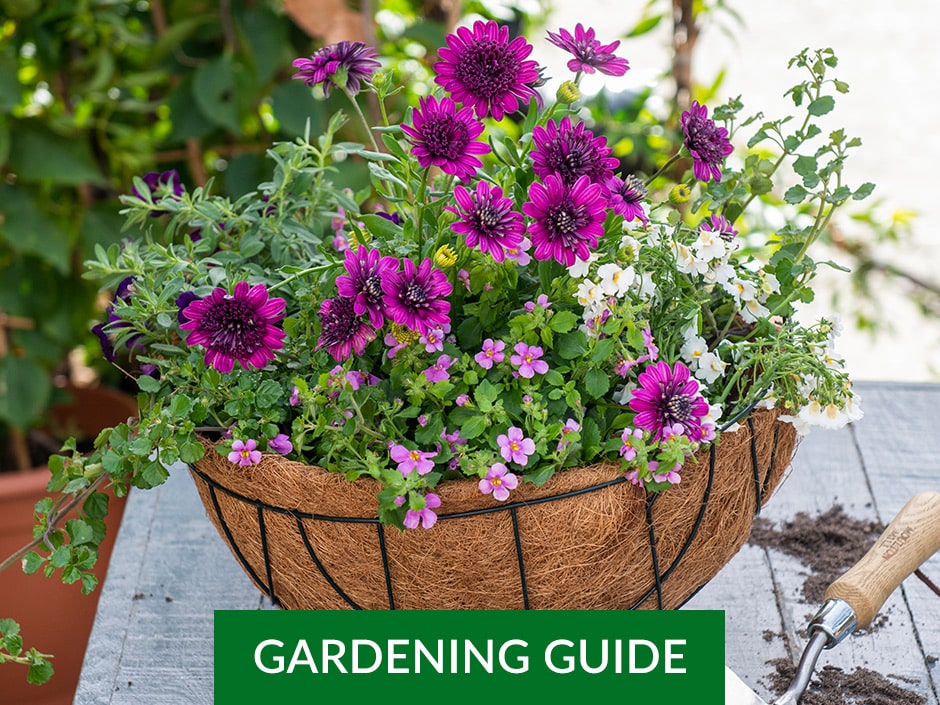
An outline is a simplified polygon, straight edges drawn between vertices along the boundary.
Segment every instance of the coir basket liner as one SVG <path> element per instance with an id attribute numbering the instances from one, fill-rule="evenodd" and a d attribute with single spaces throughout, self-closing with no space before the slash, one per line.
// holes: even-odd
<path id="1" fill-rule="evenodd" d="M 343 476 L 270 455 L 249 469 L 234 465 L 210 447 L 204 459 L 191 468 L 208 515 L 250 577 L 272 600 L 289 609 L 591 609 L 678 608 L 729 561 L 748 537 L 752 518 L 780 481 L 794 453 L 796 438 L 792 425 L 777 421 L 778 412 L 759 409 L 684 466 L 681 483 L 658 496 L 626 482 L 618 465 L 604 464 L 561 472 L 541 487 L 522 484 L 503 505 L 482 494 L 472 479 L 443 482 L 436 490 L 443 502 L 434 528 L 403 531 L 379 524 L 375 517 L 377 484 L 369 478 L 348 482 Z"/>

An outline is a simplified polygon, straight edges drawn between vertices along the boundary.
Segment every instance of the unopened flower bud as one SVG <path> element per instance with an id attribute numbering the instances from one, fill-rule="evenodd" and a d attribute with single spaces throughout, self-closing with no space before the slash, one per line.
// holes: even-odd
<path id="1" fill-rule="evenodd" d="M 388 75 L 383 71 L 378 71 L 373 74 L 371 80 L 372 84 L 376 89 L 383 87 L 387 83 L 388 79 Z"/>
<path id="2" fill-rule="evenodd" d="M 556 98 L 559 102 L 570 106 L 581 98 L 581 94 L 577 85 L 572 81 L 564 81 L 559 87 L 556 93 Z"/>
<path id="3" fill-rule="evenodd" d="M 683 204 L 688 202 L 691 197 L 691 189 L 685 184 L 680 183 L 675 185 L 671 190 L 669 194 L 669 202 L 676 204 Z"/>
<path id="4" fill-rule="evenodd" d="M 449 245 L 446 244 L 439 247 L 434 256 L 434 261 L 436 265 L 442 269 L 447 269 L 455 265 L 457 258 L 457 252 Z"/>

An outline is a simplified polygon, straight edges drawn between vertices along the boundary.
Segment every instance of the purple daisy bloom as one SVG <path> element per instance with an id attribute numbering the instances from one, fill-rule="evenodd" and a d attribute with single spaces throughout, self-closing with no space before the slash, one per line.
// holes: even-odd
<path id="1" fill-rule="evenodd" d="M 412 112 L 412 125 L 402 124 L 401 128 L 409 138 L 414 155 L 422 168 L 437 166 L 445 173 L 454 175 L 462 181 L 467 181 L 483 163 L 474 156 L 490 152 L 490 145 L 475 140 L 484 131 L 484 125 L 473 118 L 472 110 L 468 107 L 457 110 L 454 101 L 446 97 L 438 101 L 433 95 L 420 98 L 419 107 Z"/>
<path id="2" fill-rule="evenodd" d="M 709 413 L 708 404 L 699 392 L 699 382 L 691 377 L 689 368 L 681 362 L 676 362 L 673 367 L 663 360 L 647 367 L 638 377 L 639 388 L 634 390 L 629 406 L 636 414 L 634 421 L 635 426 L 652 432 L 654 440 L 659 440 L 667 433 L 675 433 L 677 423 L 686 436 L 696 442 L 703 439 L 702 419 Z"/>
<path id="3" fill-rule="evenodd" d="M 603 225 L 606 215 L 606 203 L 601 186 L 591 183 L 587 176 L 581 176 L 570 189 L 566 188 L 560 177 L 550 174 L 543 184 L 535 182 L 529 187 L 529 201 L 523 205 L 523 210 L 532 220 L 528 228 L 534 247 L 534 256 L 538 261 L 553 258 L 565 266 L 573 265 L 576 259 L 588 260 L 592 249 L 597 247 L 598 239 L 604 235 Z"/>
<path id="4" fill-rule="evenodd" d="M 618 48 L 621 42 L 615 41 L 604 46 L 595 37 L 595 32 L 593 28 L 584 29 L 580 22 L 576 26 L 574 35 L 562 28 L 556 33 L 548 32 L 548 42 L 572 54 L 574 58 L 568 61 L 567 66 L 572 72 L 581 72 L 592 74 L 597 70 L 604 74 L 612 76 L 623 76 L 630 68 L 627 60 L 614 56 L 613 52 Z"/>
<path id="5" fill-rule="evenodd" d="M 336 277 L 336 284 L 339 295 L 352 300 L 354 312 L 358 315 L 368 314 L 371 325 L 376 329 L 381 328 L 385 320 L 383 305 L 383 293 L 381 283 L 383 279 L 394 272 L 398 266 L 398 260 L 390 256 L 382 256 L 377 249 L 370 249 L 363 244 L 354 250 L 346 250 L 344 264 L 347 274 Z"/>
<path id="6" fill-rule="evenodd" d="M 284 332 L 275 326 L 284 316 L 285 301 L 280 298 L 268 298 L 267 288 L 262 283 L 251 287 L 244 281 L 239 281 L 231 294 L 219 286 L 205 298 L 191 302 L 182 314 L 188 320 L 179 327 L 190 332 L 186 339 L 188 346 L 201 345 L 206 348 L 205 363 L 224 373 L 231 372 L 237 360 L 244 368 L 262 368 L 274 358 L 274 351 L 283 347 Z"/>
<path id="7" fill-rule="evenodd" d="M 647 197 L 647 190 L 642 180 L 632 174 L 625 177 L 612 176 L 604 183 L 609 192 L 608 207 L 616 213 L 623 216 L 626 223 L 637 219 L 645 223 L 650 221 L 643 208 L 642 201 Z"/>
<path id="8" fill-rule="evenodd" d="M 580 176 L 587 175 L 591 181 L 602 185 L 613 176 L 613 170 L 619 163 L 617 159 L 611 156 L 612 151 L 603 136 L 595 137 L 591 131 L 587 129 L 582 121 L 573 126 L 570 116 L 566 116 L 558 124 L 551 118 L 544 127 L 536 127 L 532 130 L 533 148 L 532 154 L 533 170 L 542 180 L 552 174 L 559 176 L 564 184 L 569 187 L 575 183 Z"/>
<path id="9" fill-rule="evenodd" d="M 392 273 L 382 280 L 382 285 L 386 314 L 393 322 L 424 335 L 429 331 L 449 324 L 450 303 L 444 298 L 451 294 L 453 288 L 442 271 L 433 268 L 431 259 L 426 257 L 418 267 L 409 259 L 403 260 L 403 270 Z"/>
<path id="10" fill-rule="evenodd" d="M 458 206 L 448 206 L 444 209 L 457 215 L 461 220 L 450 225 L 453 231 L 464 236 L 466 247 L 478 247 L 481 251 L 489 254 L 498 262 L 504 261 L 506 249 L 518 248 L 524 236 L 525 228 L 522 214 L 513 211 L 513 200 L 504 197 L 502 189 L 479 180 L 473 193 L 458 185 L 454 190 L 454 196 Z"/>
<path id="11" fill-rule="evenodd" d="M 538 65 L 534 60 L 526 60 L 533 48 L 523 37 L 517 37 L 510 41 L 508 28 L 493 21 L 475 21 L 472 30 L 462 26 L 446 37 L 447 45 L 437 52 L 441 60 L 435 64 L 436 82 L 452 95 L 456 102 L 472 107 L 479 119 L 491 114 L 496 121 L 502 119 L 505 113 L 511 113 L 537 95 L 532 86 L 540 80 Z"/>
<path id="12" fill-rule="evenodd" d="M 682 112 L 681 125 L 684 135 L 684 143 L 693 159 L 693 172 L 696 179 L 707 182 L 712 178 L 718 182 L 721 178 L 721 168 L 725 157 L 733 151 L 727 131 L 724 127 L 718 127 L 714 121 L 708 118 L 708 109 L 694 100 L 688 111 Z"/>
<path id="13" fill-rule="evenodd" d="M 739 233 L 728 220 L 722 215 L 715 214 L 710 216 L 708 220 L 701 222 L 701 229 L 703 230 L 717 233 L 721 238 L 727 241 L 733 240 Z"/>
<path id="14" fill-rule="evenodd" d="M 344 90 L 353 95 L 358 94 L 361 89 L 360 81 L 367 81 L 381 65 L 376 59 L 377 54 L 375 49 L 361 42 L 341 41 L 318 49 L 308 58 L 297 58 L 292 64 L 298 71 L 291 78 L 302 80 L 309 86 L 321 85 L 325 96 L 329 96 L 332 87 L 345 78 Z"/>
<path id="15" fill-rule="evenodd" d="M 354 300 L 343 296 L 322 301 L 319 313 L 322 326 L 316 350 L 326 349 L 335 360 L 340 362 L 350 357 L 354 351 L 357 356 L 363 354 L 366 345 L 376 337 L 375 331 L 364 318 L 356 313 Z"/>
<path id="16" fill-rule="evenodd" d="M 175 303 L 178 308 L 177 318 L 179 323 L 181 324 L 185 323 L 187 319 L 183 314 L 188 305 L 199 298 L 194 292 L 188 291 L 184 291 L 175 299 Z"/>

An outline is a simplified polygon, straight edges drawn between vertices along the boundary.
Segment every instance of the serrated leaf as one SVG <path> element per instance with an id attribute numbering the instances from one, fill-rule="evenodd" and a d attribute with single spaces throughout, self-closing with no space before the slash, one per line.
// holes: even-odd
<path id="1" fill-rule="evenodd" d="M 484 432 L 487 426 L 487 420 L 485 416 L 481 415 L 476 415 L 467 420 L 467 422 L 461 427 L 461 437 L 467 439 L 475 438 Z"/>
<path id="2" fill-rule="evenodd" d="M 548 324 L 551 329 L 558 333 L 569 333 L 577 324 L 578 320 L 578 316 L 572 312 L 564 310 L 565 311 L 558 311 L 551 319 Z"/>
<path id="3" fill-rule="evenodd" d="M 610 378 L 605 372 L 597 368 L 591 368 L 584 377 L 584 390 L 593 398 L 600 398 L 606 394 L 610 387 Z"/>
<path id="4" fill-rule="evenodd" d="M 794 205 L 800 203 L 810 194 L 803 186 L 797 184 L 787 190 L 784 195 L 784 199 L 787 204 Z"/>
<path id="5" fill-rule="evenodd" d="M 808 112 L 812 115 L 818 117 L 827 114 L 833 110 L 835 105 L 834 97 L 830 96 L 821 96 L 810 103 L 807 107 Z"/>
<path id="6" fill-rule="evenodd" d="M 562 359 L 573 359 L 579 357 L 585 353 L 587 349 L 587 339 L 583 332 L 577 330 L 559 337 L 555 348 Z"/>
<path id="7" fill-rule="evenodd" d="M 71 544 L 75 546 L 86 544 L 92 541 L 94 537 L 94 532 L 91 526 L 81 519 L 73 519 L 66 522 L 66 531 L 69 535 Z"/>
<path id="8" fill-rule="evenodd" d="M 148 375 L 141 374 L 137 379 L 138 386 L 141 391 L 148 393 L 156 393 L 160 391 L 161 385 L 158 380 Z"/>
<path id="9" fill-rule="evenodd" d="M 108 515 L 109 501 L 109 496 L 101 492 L 94 492 L 83 502 L 83 511 L 90 517 L 94 519 L 103 519 Z"/>

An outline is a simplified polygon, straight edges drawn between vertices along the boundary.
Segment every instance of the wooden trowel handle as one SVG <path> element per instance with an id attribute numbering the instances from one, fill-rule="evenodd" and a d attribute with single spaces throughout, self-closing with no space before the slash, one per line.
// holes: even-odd
<path id="1" fill-rule="evenodd" d="M 841 599 L 848 603 L 855 611 L 860 629 L 868 627 L 892 591 L 927 559 L 940 549 L 940 492 L 929 491 L 917 494 L 901 509 L 866 555 L 828 588 L 825 597 Z"/>

